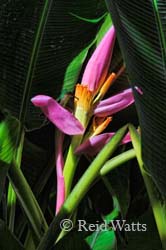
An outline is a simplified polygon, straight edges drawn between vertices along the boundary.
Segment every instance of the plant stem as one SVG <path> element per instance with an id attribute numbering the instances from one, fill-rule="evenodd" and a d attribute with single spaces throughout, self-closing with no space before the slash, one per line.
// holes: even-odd
<path id="1" fill-rule="evenodd" d="M 25 214 L 26 214 L 28 220 L 33 231 L 33 233 L 36 243 L 38 243 L 39 242 L 41 237 L 48 227 L 43 214 L 36 200 L 30 187 L 20 169 L 16 167 L 14 163 L 13 163 L 10 168 L 8 174 L 10 180 L 18 199 L 22 206 Z"/>
<path id="2" fill-rule="evenodd" d="M 7 202 L 8 206 L 9 220 L 9 228 L 11 231 L 12 233 L 14 230 L 15 215 L 16 205 L 16 195 L 12 187 L 11 183 L 9 183 L 8 192 Z M 16 167 L 19 168 L 21 167 L 22 152 L 23 148 L 24 140 L 24 131 L 22 131 L 20 142 L 18 148 L 16 150 L 15 157 Z"/>
<path id="3" fill-rule="evenodd" d="M 76 208 L 78 204 L 85 194 L 94 180 L 98 177 L 100 169 L 107 160 L 114 152 L 119 144 L 124 135 L 126 130 L 126 126 L 122 127 L 124 128 L 121 128 L 103 148 L 90 165 L 79 181 L 79 182 L 75 187 L 72 192 L 69 199 L 66 200 L 65 204 L 69 210 L 69 211 L 73 211 L 73 206 Z"/>
<path id="4" fill-rule="evenodd" d="M 163 205 L 162 203 L 159 199 L 159 192 L 155 184 L 152 180 L 151 176 L 145 171 L 143 162 L 141 154 L 141 142 L 140 137 L 133 125 L 129 125 L 129 128 L 132 141 L 134 149 L 135 149 L 138 162 L 140 169 L 147 191 L 149 197 L 153 212 L 156 223 L 161 241 L 162 243 L 163 249 L 166 250 L 166 206 L 165 201 Z"/>
<path id="5" fill-rule="evenodd" d="M 42 239 L 37 249 L 38 250 L 43 250 L 50 249 L 53 245 L 57 238 L 60 232 L 60 224 L 63 219 L 66 219 L 70 217 L 75 210 L 86 193 L 87 192 L 94 181 L 98 176 L 101 168 L 103 165 L 114 152 L 123 138 L 127 128 L 127 126 L 125 126 L 120 129 L 117 132 L 113 137 L 103 148 L 90 165 L 71 192 L 62 207 L 60 211 L 54 219 L 51 224 L 47 232 Z"/>
<path id="6" fill-rule="evenodd" d="M 103 182 L 107 189 L 109 193 L 113 200 L 113 208 L 114 208 L 112 213 L 111 214 L 110 216 L 109 214 L 109 220 L 117 218 L 120 213 L 120 205 L 118 200 L 115 194 L 109 181 L 107 177 L 106 176 L 102 176 L 102 178 Z"/>
<path id="7" fill-rule="evenodd" d="M 124 152 L 118 155 L 106 162 L 100 171 L 100 175 L 103 176 L 107 175 L 108 173 L 117 167 L 130 160 L 136 157 L 136 154 L 134 149 L 130 149 L 130 150 Z"/>
<path id="8" fill-rule="evenodd" d="M 64 174 L 65 186 L 65 197 L 67 198 L 70 192 L 75 172 L 79 159 L 79 157 L 75 155 L 75 148 L 80 144 L 82 137 L 83 136 L 77 135 L 75 137 L 74 135 L 70 145 L 67 156 L 64 167 L 63 176 Z"/>

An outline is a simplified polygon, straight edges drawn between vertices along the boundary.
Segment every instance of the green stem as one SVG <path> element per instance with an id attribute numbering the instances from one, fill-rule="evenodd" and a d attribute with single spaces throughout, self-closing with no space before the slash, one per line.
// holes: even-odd
<path id="1" fill-rule="evenodd" d="M 103 176 L 107 175 L 108 173 L 117 167 L 130 160 L 136 157 L 136 154 L 134 149 L 130 149 L 130 150 L 124 152 L 118 155 L 106 162 L 100 171 L 100 175 Z"/>
<path id="2" fill-rule="evenodd" d="M 41 237 L 48 227 L 43 214 L 34 196 L 32 191 L 25 178 L 20 169 L 15 166 L 15 164 L 12 164 L 9 170 L 8 175 L 15 192 L 20 203 L 23 208 L 24 212 L 26 215 L 32 229 L 36 243 L 38 243 L 39 242 Z"/>
<path id="3" fill-rule="evenodd" d="M 155 184 L 149 174 L 145 171 L 141 153 L 141 142 L 140 137 L 133 125 L 129 125 L 129 128 L 132 141 L 134 149 L 135 149 L 138 162 L 140 169 L 147 191 L 149 197 L 153 212 L 156 223 L 161 241 L 162 243 L 163 249 L 166 250 L 166 204 L 163 205 L 161 201 L 159 199 L 159 193 Z"/>
<path id="4" fill-rule="evenodd" d="M 76 156 L 75 154 L 75 150 L 80 144 L 82 140 L 84 135 L 76 135 L 72 137 L 72 140 L 70 145 L 65 163 L 64 169 L 63 173 L 65 182 L 65 195 L 67 199 L 71 189 L 74 176 L 77 165 L 79 161 L 79 156 Z M 86 131 L 86 129 L 88 124 L 91 116 L 89 113 L 90 112 L 85 111 L 83 107 L 77 106 L 75 112 L 75 116 L 80 122 Z"/>
<path id="5" fill-rule="evenodd" d="M 109 214 L 109 220 L 114 219 L 118 217 L 120 213 L 120 205 L 118 200 L 115 194 L 109 181 L 107 177 L 106 176 L 102 176 L 103 183 L 104 183 L 109 193 L 113 200 L 113 205 L 114 209 L 112 213 L 111 214 L 110 216 Z"/>
<path id="6" fill-rule="evenodd" d="M 84 174 L 79 181 L 79 182 L 75 187 L 73 191 L 70 196 L 70 199 L 67 199 L 65 203 L 65 204 L 69 210 L 73 212 L 73 207 L 75 209 L 93 182 L 98 176 L 101 168 L 108 159 L 114 152 L 118 146 L 124 135 L 126 131 L 126 126 L 125 126 L 119 130 L 114 136 L 103 148 L 90 165 Z"/>
<path id="7" fill-rule="evenodd" d="M 12 187 L 11 183 L 9 183 L 8 192 L 7 202 L 8 206 L 9 222 L 9 228 L 11 231 L 12 233 L 14 230 L 15 215 L 16 205 L 16 195 Z M 23 148 L 24 140 L 24 131 L 23 131 L 21 136 L 21 140 L 20 141 L 19 146 L 16 151 L 15 156 L 16 167 L 19 168 L 21 167 L 22 152 Z"/>
<path id="8" fill-rule="evenodd" d="M 79 159 L 79 157 L 75 155 L 75 149 L 80 143 L 82 139 L 82 136 L 77 135 L 75 136 L 74 136 L 70 145 L 67 156 L 65 163 L 63 174 L 64 174 L 65 184 L 65 195 L 67 198 L 69 194 L 71 189 L 72 183 L 74 176 L 75 172 Z"/>
<path id="9" fill-rule="evenodd" d="M 68 197 L 57 216 L 55 217 L 50 226 L 47 232 L 42 239 L 37 249 L 37 250 L 41 250 L 50 249 L 53 245 L 59 235 L 60 231 L 60 223 L 62 219 L 65 219 L 70 217 L 71 215 L 75 210 L 86 193 L 89 189 L 92 184 L 98 176 L 101 168 L 103 165 L 114 152 L 123 138 L 127 128 L 127 126 L 125 126 L 120 129 L 117 132 L 113 137 L 103 148 L 90 165 L 71 192 Z"/>

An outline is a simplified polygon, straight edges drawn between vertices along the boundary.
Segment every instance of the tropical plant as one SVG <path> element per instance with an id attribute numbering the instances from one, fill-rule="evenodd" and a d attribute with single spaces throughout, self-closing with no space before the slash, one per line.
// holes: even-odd
<path id="1" fill-rule="evenodd" d="M 166 249 L 166 235 L 165 188 L 164 150 L 165 137 L 164 112 L 165 48 L 165 3 L 161 1 L 118 1 L 107 0 L 107 7 L 103 0 L 56 1 L 15 1 L 2 1 L 0 11 L 0 113 L 0 249 L 22 250 L 71 249 L 100 250 L 129 249 Z M 129 86 L 128 73 L 132 88 Z M 108 9 L 111 14 L 115 28 L 114 27 Z M 136 110 L 133 104 L 136 99 Z"/>

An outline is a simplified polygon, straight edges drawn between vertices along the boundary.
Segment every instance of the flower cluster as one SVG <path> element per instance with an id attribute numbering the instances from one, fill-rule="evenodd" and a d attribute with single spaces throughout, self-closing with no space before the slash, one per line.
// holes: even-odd
<path id="1" fill-rule="evenodd" d="M 73 135 L 76 139 L 74 145 L 74 150 L 76 154 L 85 153 L 89 155 L 95 155 L 101 149 L 103 145 L 107 143 L 114 134 L 115 133 L 102 133 L 111 121 L 112 119 L 112 115 L 124 109 L 133 103 L 134 99 L 131 88 L 125 90 L 115 95 L 103 100 L 104 97 L 110 87 L 121 73 L 121 69 L 117 74 L 113 72 L 108 73 L 113 51 L 116 36 L 114 26 L 112 26 L 106 34 L 92 55 L 85 68 L 81 82 L 82 83 L 76 85 L 74 97 L 74 108 L 73 112 L 70 112 L 50 96 L 40 95 L 33 97 L 31 101 L 35 106 L 40 108 L 45 115 L 61 132 L 57 139 L 56 165 L 57 171 L 57 206 L 56 210 L 57 212 L 65 200 L 65 182 L 63 174 L 63 169 L 64 165 L 62 151 L 63 134 Z M 122 143 L 127 143 L 130 139 L 129 135 L 127 134 Z"/>

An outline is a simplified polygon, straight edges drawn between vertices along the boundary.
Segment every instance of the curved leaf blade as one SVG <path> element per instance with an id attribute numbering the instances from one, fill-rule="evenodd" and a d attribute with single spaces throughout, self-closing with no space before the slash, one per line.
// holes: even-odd
<path id="1" fill-rule="evenodd" d="M 165 101 L 166 95 L 166 45 L 165 41 L 166 35 L 166 24 L 164 20 L 166 13 L 166 3 L 163 1 L 142 1 L 135 1 L 130 2 L 126 0 L 122 1 L 121 0 L 117 1 L 107 0 L 108 6 L 111 12 L 113 21 L 117 30 L 117 34 L 129 75 L 132 87 L 139 86 L 143 92 L 141 96 L 134 88 L 134 91 L 141 129 L 142 139 L 142 149 L 143 159 L 146 166 L 161 193 L 165 196 L 166 192 L 165 177 L 166 179 L 166 170 L 165 166 L 166 158 L 165 150 L 166 146 L 166 111 L 165 113 L 166 107 Z"/>

